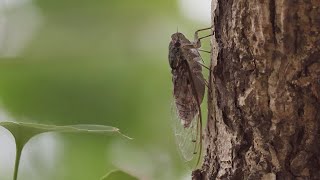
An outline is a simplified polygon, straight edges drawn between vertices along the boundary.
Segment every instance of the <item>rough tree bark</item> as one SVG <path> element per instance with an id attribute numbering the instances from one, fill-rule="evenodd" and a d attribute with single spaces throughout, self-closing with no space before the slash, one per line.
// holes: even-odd
<path id="1" fill-rule="evenodd" d="M 211 41 L 218 43 L 213 49 L 212 60 L 211 64 L 210 83 L 211 91 L 209 91 L 208 106 L 209 110 L 207 128 L 205 137 L 206 145 L 204 162 L 201 169 L 193 172 L 193 179 L 203 179 L 207 180 L 222 179 L 253 179 L 320 179 L 320 32 L 320 0 L 252 0 L 218 0 L 216 10 L 214 11 L 215 2 L 212 3 L 212 12 L 215 35 Z"/>

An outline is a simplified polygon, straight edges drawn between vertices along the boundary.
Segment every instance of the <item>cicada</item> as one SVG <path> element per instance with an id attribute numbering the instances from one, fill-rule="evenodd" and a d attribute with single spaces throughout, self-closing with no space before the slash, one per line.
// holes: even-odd
<path id="1" fill-rule="evenodd" d="M 202 66 L 204 66 L 199 51 L 201 44 L 200 39 L 211 36 L 213 34 L 200 38 L 198 36 L 198 32 L 204 30 L 211 29 L 212 27 L 209 28 L 201 29 L 195 32 L 195 37 L 193 42 L 189 41 L 183 34 L 179 32 L 172 34 L 170 43 L 169 44 L 169 63 L 171 68 L 173 87 L 173 92 L 175 112 L 178 119 L 175 123 L 175 134 L 179 148 L 183 157 L 187 162 L 194 159 L 196 153 L 198 155 L 196 166 L 199 164 L 202 148 L 202 123 L 201 104 L 203 100 L 205 92 L 206 81 L 202 73 Z"/>

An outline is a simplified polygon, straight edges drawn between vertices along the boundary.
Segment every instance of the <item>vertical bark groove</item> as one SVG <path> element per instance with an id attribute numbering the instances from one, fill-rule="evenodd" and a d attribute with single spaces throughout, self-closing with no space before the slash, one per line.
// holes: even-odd
<path id="1" fill-rule="evenodd" d="M 195 179 L 289 179 L 320 179 L 320 55 L 320 1 L 284 0 L 251 1 L 245 0 L 218 0 L 217 6 L 212 2 L 212 13 L 215 35 L 212 40 L 213 46 L 209 85 L 211 89 L 208 96 L 208 120 L 205 140 L 206 144 L 205 158 L 199 175 Z"/>

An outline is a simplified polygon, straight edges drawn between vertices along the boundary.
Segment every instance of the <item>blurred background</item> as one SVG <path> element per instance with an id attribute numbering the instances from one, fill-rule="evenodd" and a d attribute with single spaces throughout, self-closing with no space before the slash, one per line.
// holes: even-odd
<path id="1" fill-rule="evenodd" d="M 133 1 L 115 0 L 67 0 L 0 0 L 0 121 L 14 121 L 61 125 L 80 124 L 99 124 L 117 127 L 125 134 L 135 139 L 132 140 L 113 136 L 47 133 L 35 137 L 26 145 L 22 155 L 18 180 L 92 180 L 99 179 L 111 170 L 120 169 L 141 179 L 149 180 L 190 179 L 190 170 L 183 161 L 176 147 L 174 134 L 172 130 L 173 123 L 171 115 L 172 102 L 172 92 L 171 75 L 167 57 L 170 36 L 178 30 L 191 39 L 195 30 L 210 26 L 210 0 L 156 0 L 152 1 L 138 0 Z M 15 146 L 13 137 L 7 130 L 0 127 L 0 180 L 12 180 L 15 155 Z M 205 62 L 209 64 L 208 55 L 204 55 Z M 209 50 L 208 41 L 203 49 Z"/>

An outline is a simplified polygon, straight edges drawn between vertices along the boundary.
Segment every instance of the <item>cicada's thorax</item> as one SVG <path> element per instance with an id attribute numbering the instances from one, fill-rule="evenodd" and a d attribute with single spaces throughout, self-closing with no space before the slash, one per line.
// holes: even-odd
<path id="1" fill-rule="evenodd" d="M 176 108 L 178 112 L 178 116 L 185 128 L 189 127 L 191 122 L 196 116 L 199 112 L 199 107 L 202 102 L 204 94 L 205 89 L 204 78 L 203 78 L 201 65 L 199 64 L 200 56 L 196 49 L 190 48 L 191 42 L 185 38 L 183 34 L 179 33 L 172 34 L 172 40 L 169 45 L 169 63 L 172 70 L 172 79 L 174 86 L 174 96 Z"/>

